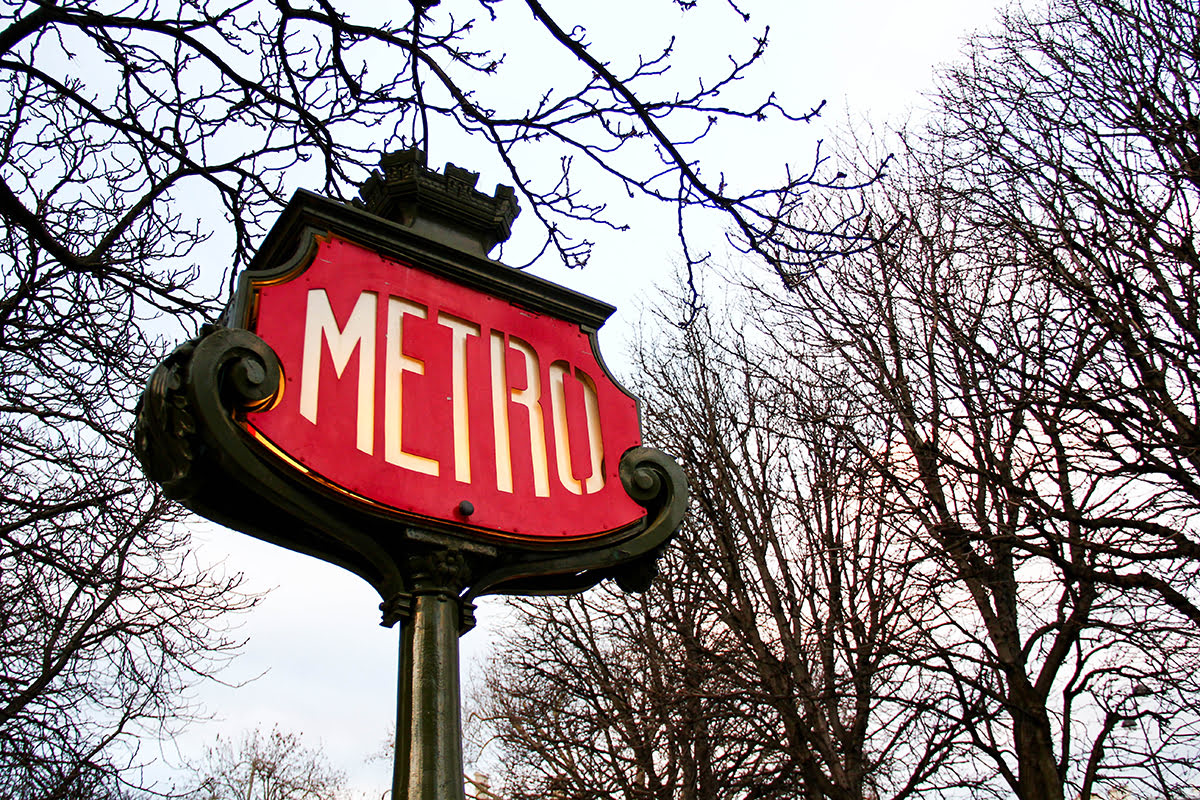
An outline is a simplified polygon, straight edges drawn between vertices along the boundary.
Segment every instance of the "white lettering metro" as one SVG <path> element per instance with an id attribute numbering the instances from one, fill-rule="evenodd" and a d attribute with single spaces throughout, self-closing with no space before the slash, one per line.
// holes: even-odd
<path id="1" fill-rule="evenodd" d="M 322 346 L 327 342 L 336 378 L 340 379 L 356 349 L 359 357 L 356 414 L 356 447 L 372 455 L 375 430 L 375 373 L 382 366 L 384 405 L 384 460 L 406 470 L 436 477 L 441 473 L 439 460 L 405 451 L 403 441 L 405 410 L 403 391 L 404 375 L 425 376 L 426 361 L 406 354 L 403 347 L 406 319 L 430 320 L 429 308 L 406 298 L 387 296 L 384 303 L 384 362 L 377 365 L 376 326 L 381 297 L 371 290 L 361 293 L 344 327 L 338 327 L 326 289 L 308 291 L 300 382 L 300 413 L 317 425 Z M 527 416 L 534 496 L 550 496 L 550 466 L 542 398 L 542 377 L 540 356 L 529 342 L 493 329 L 487 333 L 489 379 L 468 375 L 469 340 L 483 336 L 481 325 L 440 311 L 433 322 L 449 330 L 450 352 L 446 354 L 450 369 L 451 418 L 446 421 L 452 436 L 455 481 L 472 483 L 470 397 L 473 391 L 490 393 L 497 491 L 514 493 L 510 412 L 517 405 Z M 557 481 L 572 494 L 592 494 L 604 488 L 604 449 L 600 420 L 599 395 L 594 380 L 583 370 L 559 358 L 548 365 L 548 389 Z M 574 379 L 581 388 L 586 431 L 572 431 L 568 417 L 566 381 Z M 584 478 L 575 477 L 571 459 L 572 441 L 586 433 L 590 474 Z M 515 389 L 509 381 L 510 354 L 519 355 L 524 388 Z"/>

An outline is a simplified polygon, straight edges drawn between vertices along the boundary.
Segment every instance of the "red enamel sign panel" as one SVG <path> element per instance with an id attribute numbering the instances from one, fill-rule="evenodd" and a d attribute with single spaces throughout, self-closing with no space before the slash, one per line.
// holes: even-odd
<path id="1" fill-rule="evenodd" d="M 248 327 L 270 345 L 283 364 L 284 388 L 273 408 L 247 415 L 247 430 L 279 457 L 331 489 L 377 507 L 505 537 L 558 540 L 600 535 L 628 526 L 646 515 L 622 488 L 616 469 L 623 451 L 641 443 L 636 402 L 611 379 L 595 357 L 591 339 L 577 325 L 528 310 L 332 236 L 319 241 L 312 261 L 274 282 L 254 285 Z"/>

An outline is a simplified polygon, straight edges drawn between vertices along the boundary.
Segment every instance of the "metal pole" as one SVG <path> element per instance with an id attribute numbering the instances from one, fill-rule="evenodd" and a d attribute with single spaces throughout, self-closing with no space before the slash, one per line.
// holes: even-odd
<path id="1" fill-rule="evenodd" d="M 401 633 L 396 742 L 392 800 L 464 800 L 460 707 L 459 646 L 461 603 L 453 587 L 441 586 L 414 590 L 411 614 L 401 621 Z"/>

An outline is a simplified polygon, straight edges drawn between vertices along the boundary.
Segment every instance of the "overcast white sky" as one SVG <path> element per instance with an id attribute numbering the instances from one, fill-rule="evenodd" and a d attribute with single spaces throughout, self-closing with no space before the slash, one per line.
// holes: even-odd
<path id="1" fill-rule="evenodd" d="M 193 726 L 161 753 L 169 763 L 198 755 L 217 734 L 234 736 L 257 725 L 268 731 L 272 725 L 303 734 L 306 745 L 323 747 L 333 765 L 346 771 L 363 797 L 379 797 L 390 785 L 390 761 L 365 759 L 381 750 L 395 715 L 398 632 L 378 627 L 378 596 L 360 580 L 336 568 L 244 536 L 198 524 L 202 559 L 223 561 L 228 571 L 245 573 L 249 588 L 267 593 L 259 608 L 247 616 L 239 633 L 248 640 L 241 654 L 221 676 L 230 686 L 206 685 L 195 696 L 215 718 Z M 786 160 L 802 163 L 815 139 L 852 116 L 881 121 L 898 118 L 920 103 L 920 92 L 931 85 L 934 67 L 957 57 L 964 34 L 990 24 L 1000 0 L 842 0 L 836 3 L 804 0 L 746 1 L 740 4 L 752 14 L 751 26 L 772 25 L 767 62 L 754 74 L 753 87 L 776 92 L 797 108 L 808 108 L 826 98 L 825 121 L 814 126 L 809 141 L 763 137 L 741 143 L 745 172 L 773 169 Z M 634 231 L 602 239 L 588 270 L 544 269 L 540 274 L 617 305 L 621 309 L 602 333 L 603 348 L 610 362 L 618 362 L 622 343 L 631 334 L 637 296 L 650 293 L 654 281 L 666 281 L 677 258 L 671 215 L 640 206 L 632 216 Z M 648 2 L 583 4 L 561 0 L 547 4 L 569 28 L 580 9 L 603 10 L 597 20 L 588 20 L 590 39 L 605 57 L 616 57 L 636 44 L 628 26 L 641 25 L 636 40 L 661 43 L 675 31 L 695 59 L 720 50 L 730 17 L 719 0 L 710 0 L 682 19 L 673 9 L 652 20 L 645 12 Z M 479 629 L 464 637 L 464 677 L 486 657 L 488 638 L 496 628 L 496 612 L 484 606 Z M 435 132 L 431 165 L 449 161 L 477 170 L 468 152 L 446 152 Z M 487 191 L 504 177 L 483 171 L 479 186 Z M 461 0 L 442 0 L 438 14 L 454 8 Z M 705 6 L 720 12 L 705 18 Z"/>

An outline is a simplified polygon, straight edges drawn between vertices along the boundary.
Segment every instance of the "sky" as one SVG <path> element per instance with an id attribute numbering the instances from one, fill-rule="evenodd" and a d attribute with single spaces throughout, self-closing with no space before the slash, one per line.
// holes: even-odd
<path id="1" fill-rule="evenodd" d="M 206 523 L 196 522 L 200 561 L 244 576 L 247 589 L 264 594 L 258 608 L 242 618 L 237 634 L 246 640 L 240 655 L 219 675 L 222 682 L 197 686 L 191 699 L 207 718 L 167 743 L 145 743 L 142 756 L 160 760 L 150 774 L 169 782 L 173 765 L 199 757 L 216 736 L 238 737 L 244 730 L 276 726 L 303 735 L 305 746 L 321 748 L 334 766 L 346 772 L 356 797 L 378 798 L 390 787 L 391 760 L 379 757 L 395 719 L 398 633 L 378 626 L 378 597 L 365 582 L 335 567 Z M 849 120 L 896 121 L 921 110 L 921 92 L 931 87 L 935 68 L 957 58 L 963 35 L 991 24 L 999 0 L 842 0 L 837 3 L 800 1 L 740 2 L 751 14 L 751 26 L 771 25 L 770 45 L 764 61 L 743 89 L 777 93 L 797 109 L 828 101 L 821 120 L 799 139 L 757 130 L 751 140 L 734 142 L 736 157 L 724 160 L 745 176 L 776 174 L 782 161 L 803 162 L 818 138 L 830 137 Z M 632 337 L 642 299 L 652 296 L 655 283 L 665 284 L 680 260 L 670 211 L 643 203 L 626 210 L 633 230 L 600 238 L 591 265 L 580 272 L 554 266 L 534 268 L 538 274 L 618 306 L 618 311 L 601 332 L 601 350 L 618 371 L 623 343 Z M 590 40 L 605 57 L 620 58 L 640 45 L 660 47 L 670 33 L 678 34 L 681 54 L 700 67 L 721 48 L 730 15 L 718 0 L 699 4 L 718 13 L 681 15 L 668 3 L 658 15 L 648 13 L 649 2 L 581 4 L 560 0 L 546 5 L 569 28 L 582 9 L 604 11 L 585 20 Z M 480 606 L 478 627 L 462 639 L 464 688 L 486 664 L 489 642 L 504 628 L 504 610 L 493 600 Z M 472 163 L 470 146 L 436 136 L 430 166 L 448 161 L 483 172 L 478 185 L 486 191 L 504 178 Z M 513 80 L 538 67 L 535 52 L 513 45 Z M 441 12 L 460 0 L 442 0 Z M 521 220 L 517 220 L 515 236 L 520 244 Z"/>

